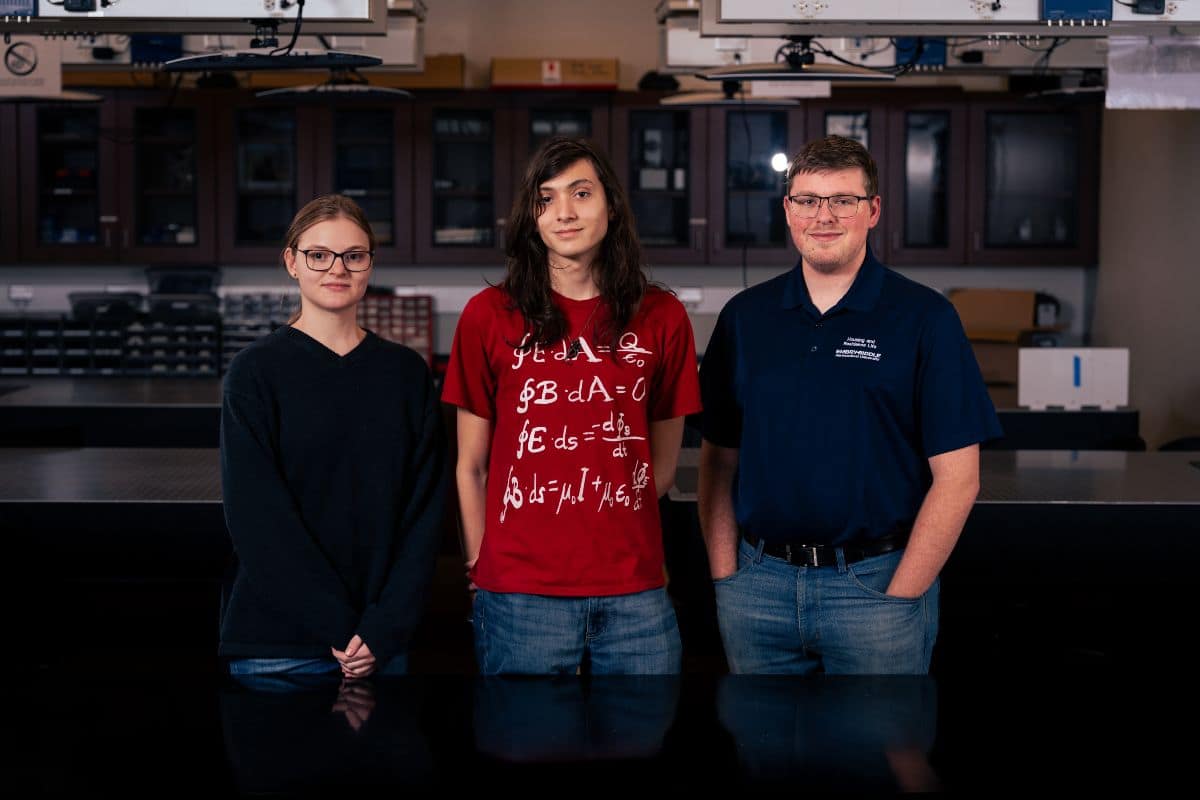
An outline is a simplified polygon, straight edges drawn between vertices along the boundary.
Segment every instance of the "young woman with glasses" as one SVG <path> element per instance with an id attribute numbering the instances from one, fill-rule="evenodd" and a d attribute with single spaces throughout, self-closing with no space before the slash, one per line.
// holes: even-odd
<path id="1" fill-rule="evenodd" d="M 433 572 L 447 480 L 439 405 L 428 366 L 413 350 L 384 340 L 357 325 L 357 306 L 367 289 L 376 241 L 363 210 L 344 195 L 324 195 L 298 211 L 286 234 L 282 260 L 290 277 L 299 283 L 301 307 L 290 323 L 244 349 L 233 360 L 224 381 L 221 452 L 224 510 L 238 560 L 237 574 L 223 614 L 220 649 L 235 676 L 326 673 L 359 679 L 377 672 L 396 674 L 406 670 L 408 646 Z"/>

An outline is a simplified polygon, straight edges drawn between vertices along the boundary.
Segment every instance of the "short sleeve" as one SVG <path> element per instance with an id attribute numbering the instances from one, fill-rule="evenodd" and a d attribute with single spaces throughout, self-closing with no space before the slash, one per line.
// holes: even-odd
<path id="1" fill-rule="evenodd" d="M 998 419 L 984 383 L 975 357 L 957 314 L 948 302 L 933 312 L 921 335 L 917 385 L 917 406 L 922 444 L 926 458 L 1003 436 Z"/>
<path id="2" fill-rule="evenodd" d="M 672 319 L 665 333 L 663 350 L 654 384 L 657 389 L 651 398 L 648 413 L 651 421 L 661 421 L 696 413 L 700 410 L 701 404 L 697 370 L 695 341 L 691 323 L 682 305 L 672 296 L 667 297 L 673 309 Z"/>
<path id="3" fill-rule="evenodd" d="M 742 411 L 738 403 L 735 387 L 736 369 L 736 348 L 733 332 L 732 314 L 727 306 L 720 314 L 701 363 L 699 377 L 703 409 L 701 428 L 703 438 L 716 445 L 731 448 L 740 448 L 742 429 Z"/>
<path id="4" fill-rule="evenodd" d="M 458 323 L 453 341 L 442 393 L 442 401 L 460 407 L 482 418 L 493 419 L 497 381 L 488 355 L 488 335 L 495 328 L 496 322 L 492 308 L 482 293 L 472 298 L 464 309 Z"/>

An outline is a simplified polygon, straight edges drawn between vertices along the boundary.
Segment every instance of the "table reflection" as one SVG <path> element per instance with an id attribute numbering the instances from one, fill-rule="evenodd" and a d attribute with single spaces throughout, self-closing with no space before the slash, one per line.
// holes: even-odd
<path id="1" fill-rule="evenodd" d="M 803 779 L 806 786 L 894 788 L 906 791 L 928 791 L 940 788 L 939 781 L 927 758 L 936 737 L 937 689 L 934 679 L 924 676 L 835 676 L 800 680 L 776 676 L 726 676 L 717 689 L 718 720 L 734 737 L 738 758 L 747 779 L 760 783 Z"/>
<path id="2" fill-rule="evenodd" d="M 346 791 L 347 787 L 424 785 L 432 781 L 434 766 L 430 745 L 419 722 L 420 686 L 402 680 L 344 681 L 336 674 L 332 676 L 255 677 L 251 680 L 233 682 L 219 692 L 226 751 L 235 785 L 241 793 Z"/>
<path id="3" fill-rule="evenodd" d="M 652 758 L 660 752 L 665 734 L 674 720 L 679 697 L 679 677 L 659 676 L 608 676 L 583 678 L 480 677 L 475 686 L 474 722 L 476 747 L 480 753 L 508 761 L 524 763 L 582 761 L 609 759 Z"/>

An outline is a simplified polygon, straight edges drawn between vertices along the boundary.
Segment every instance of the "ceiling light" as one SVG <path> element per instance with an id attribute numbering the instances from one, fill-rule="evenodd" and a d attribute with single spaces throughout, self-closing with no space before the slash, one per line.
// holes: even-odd
<path id="1" fill-rule="evenodd" d="M 695 74 L 707 80 L 727 80 L 744 81 L 767 80 L 822 80 L 863 82 L 894 81 L 895 75 L 863 67 L 833 63 L 811 63 L 794 66 L 786 62 L 781 62 L 735 65 L 717 68 Z"/>
<path id="2" fill-rule="evenodd" d="M 366 78 L 353 69 L 334 69 L 329 80 L 320 84 L 281 87 L 258 91 L 255 96 L 259 99 L 285 100 L 297 102 L 311 101 L 326 102 L 335 102 L 340 100 L 403 99 L 411 99 L 413 94 L 403 89 L 370 85 Z"/>
<path id="3" fill-rule="evenodd" d="M 208 72 L 225 71 L 297 69 L 350 69 L 380 65 L 384 62 L 379 57 L 329 50 L 309 53 L 274 54 L 245 51 L 209 53 L 182 57 L 164 63 L 162 69 L 166 72 L 182 72 L 197 71 Z"/>
<path id="4" fill-rule="evenodd" d="M 766 97 L 747 95 L 737 80 L 724 80 L 722 84 L 722 91 L 700 91 L 684 92 L 664 97 L 659 101 L 660 105 L 679 106 L 701 106 L 782 105 L 796 105 L 800 101 L 792 98 Z"/>
<path id="5" fill-rule="evenodd" d="M 26 103 L 102 103 L 103 97 L 93 93 L 71 90 L 62 90 L 59 94 L 36 96 L 32 95 L 8 96 L 2 97 L 5 102 Z"/>

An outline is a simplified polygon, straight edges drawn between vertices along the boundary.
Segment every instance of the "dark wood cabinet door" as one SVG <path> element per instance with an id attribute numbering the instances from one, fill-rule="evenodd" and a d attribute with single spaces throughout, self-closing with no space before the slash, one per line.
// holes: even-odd
<path id="1" fill-rule="evenodd" d="M 295 213 L 315 195 L 316 108 L 303 106 L 282 106 L 254 101 L 253 95 L 243 95 L 222 107 L 217 117 L 218 260 L 223 264 L 249 264 L 263 266 L 279 264 L 286 229 Z"/>
<path id="2" fill-rule="evenodd" d="M 884 190 L 883 213 L 888 222 L 887 262 L 894 265 L 960 265 L 966 262 L 967 196 L 967 108 L 964 100 L 942 102 L 930 100 L 907 102 L 890 110 L 888 144 L 884 160 L 879 163 Z"/>
<path id="3" fill-rule="evenodd" d="M 554 136 L 588 139 L 597 147 L 611 157 L 610 93 L 604 92 L 586 93 L 576 92 L 535 92 L 513 97 L 512 118 L 512 157 L 514 179 L 519 180 L 531 156 L 544 141 Z"/>
<path id="4" fill-rule="evenodd" d="M 204 92 L 173 93 L 164 91 L 126 93 L 119 98 L 117 110 L 122 135 L 119 149 L 120 183 L 120 257 L 125 262 L 168 265 L 177 264 L 214 263 L 217 256 L 216 198 L 217 166 L 213 104 L 220 101 Z"/>
<path id="5" fill-rule="evenodd" d="M 810 141 L 834 134 L 853 139 L 861 143 L 875 159 L 879 175 L 879 191 L 882 195 L 882 214 L 879 222 L 867 237 L 874 256 L 886 263 L 889 258 L 889 230 L 894 221 L 894 216 L 888 209 L 891 199 L 886 194 L 888 184 L 887 177 L 893 166 L 887 163 L 889 137 L 888 122 L 889 105 L 877 91 L 863 92 L 860 97 L 856 91 L 840 92 L 836 99 L 811 101 L 807 103 L 807 136 L 804 143 L 788 155 L 793 155 Z"/>
<path id="6" fill-rule="evenodd" d="M 754 104 L 743 108 L 715 107 L 709 109 L 709 179 L 708 184 L 709 262 L 717 264 L 746 263 L 750 265 L 793 264 L 798 256 L 787 226 L 783 203 L 786 163 L 805 141 L 805 110 L 799 106 L 766 106 Z"/>
<path id="7" fill-rule="evenodd" d="M 117 149 L 116 103 L 109 97 L 98 103 L 41 103 L 21 105 L 18 109 L 20 133 L 21 255 L 22 261 L 72 263 L 113 263 L 119 259 L 120 241 L 119 176 Z"/>
<path id="8" fill-rule="evenodd" d="M 20 258 L 19 239 L 19 181 L 12 178 L 19 175 L 19 166 L 20 153 L 17 123 L 17 105 L 9 103 L 0 103 L 0 170 L 7 178 L 0 181 L 0 264 L 17 262 Z"/>
<path id="9" fill-rule="evenodd" d="M 658 106 L 656 98 L 634 97 L 614 107 L 612 161 L 627 193 L 636 222 L 645 261 L 649 266 L 674 264 L 703 265 L 708 259 L 707 122 L 705 109 Z"/>
<path id="10" fill-rule="evenodd" d="M 383 104 L 343 104 L 321 109 L 317 123 L 315 194 L 337 192 L 352 198 L 363 208 L 377 238 L 375 264 L 381 266 L 407 265 L 413 263 L 413 110 L 410 102 Z"/>
<path id="11" fill-rule="evenodd" d="M 1034 265 L 1087 265 L 1096 264 L 1100 109 L 1096 103 L 1057 106 L 1003 99 L 974 99 L 970 111 L 970 146 L 968 262 L 976 264 Z"/>
<path id="12" fill-rule="evenodd" d="M 492 94 L 468 92 L 426 97 L 418 101 L 414 110 L 414 189 L 415 251 L 417 264 L 503 264 L 504 230 L 512 201 L 515 176 L 512 160 L 512 115 L 507 98 Z"/>

